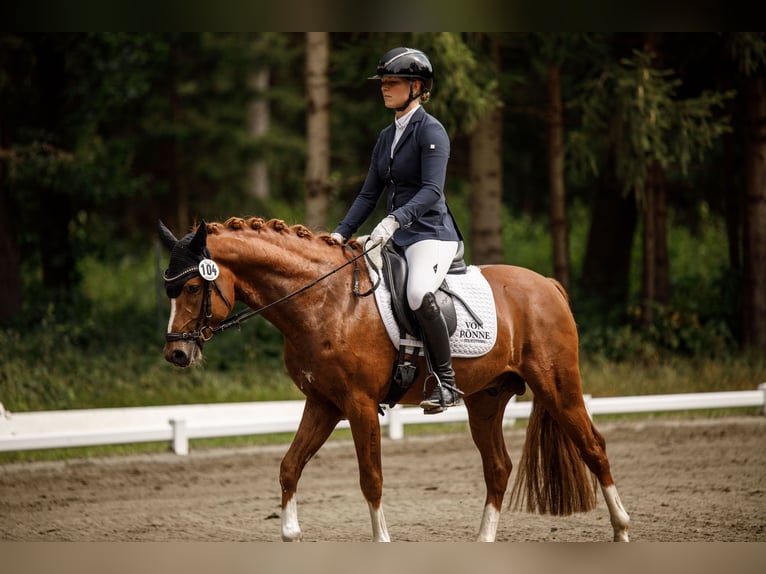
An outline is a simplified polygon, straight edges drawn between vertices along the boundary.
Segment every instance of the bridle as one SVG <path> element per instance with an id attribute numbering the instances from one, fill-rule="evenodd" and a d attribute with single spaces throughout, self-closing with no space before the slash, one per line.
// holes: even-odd
<path id="1" fill-rule="evenodd" d="M 220 288 L 216 280 L 205 280 L 204 293 L 200 311 L 195 329 L 188 332 L 168 332 L 166 335 L 166 342 L 172 342 L 183 340 L 192 340 L 200 346 L 211 338 L 216 331 L 211 325 L 212 317 L 212 293 L 213 287 L 227 306 L 230 313 L 232 306 Z M 163 277 L 166 284 L 173 282 L 188 276 L 186 281 L 195 275 L 200 275 L 199 267 L 191 267 L 172 277 L 167 277 L 167 271 L 163 273 Z"/>
<path id="2" fill-rule="evenodd" d="M 248 309 L 239 312 L 226 318 L 216 326 L 212 328 L 212 294 L 213 288 L 223 300 L 230 313 L 233 307 L 225 296 L 215 280 L 205 280 L 203 299 L 195 330 L 185 332 L 166 332 L 166 342 L 187 341 L 192 340 L 201 348 L 203 343 L 211 339 L 214 334 L 224 331 L 234 326 L 240 327 L 243 322 L 307 290 L 349 265 L 354 263 L 354 275 L 353 294 L 358 297 L 365 297 L 371 294 L 376 290 L 380 283 L 381 274 L 371 259 L 367 256 L 367 264 L 375 271 L 376 279 L 370 290 L 360 294 L 358 289 L 359 273 L 358 260 L 366 255 L 378 245 L 374 245 L 353 256 L 354 247 L 344 243 L 343 248 L 348 250 L 352 255 L 350 259 L 334 269 L 292 292 L 256 310 Z M 198 267 L 190 267 L 172 277 L 167 277 L 167 270 L 162 274 L 166 284 L 177 281 L 188 276 L 187 281 L 196 275 L 201 275 Z"/>

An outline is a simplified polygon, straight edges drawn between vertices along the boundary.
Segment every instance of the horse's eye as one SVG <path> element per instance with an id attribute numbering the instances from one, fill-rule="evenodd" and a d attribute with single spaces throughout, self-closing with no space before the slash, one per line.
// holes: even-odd
<path id="1" fill-rule="evenodd" d="M 188 294 L 193 295 L 195 295 L 199 293 L 201 289 L 201 285 L 192 284 L 191 285 L 187 285 L 186 289 Z"/>

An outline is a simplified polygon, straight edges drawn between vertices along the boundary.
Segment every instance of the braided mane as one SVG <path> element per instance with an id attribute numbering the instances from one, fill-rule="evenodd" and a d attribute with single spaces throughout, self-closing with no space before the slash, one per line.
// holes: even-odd
<path id="1" fill-rule="evenodd" d="M 326 231 L 315 235 L 309 228 L 301 224 L 289 225 L 282 219 L 274 218 L 267 220 L 261 217 L 252 216 L 247 218 L 237 217 L 230 217 L 224 222 L 207 222 L 207 230 L 209 234 L 219 234 L 223 231 L 238 231 L 247 230 L 272 232 L 280 234 L 292 234 L 300 238 L 312 239 L 320 239 L 330 245 L 339 245 Z M 358 247 L 357 240 L 353 239 L 348 242 L 354 247 Z"/>

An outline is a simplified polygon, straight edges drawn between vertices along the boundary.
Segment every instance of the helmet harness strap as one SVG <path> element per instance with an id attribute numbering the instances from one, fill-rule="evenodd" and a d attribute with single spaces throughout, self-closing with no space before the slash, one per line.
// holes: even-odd
<path id="1" fill-rule="evenodd" d="M 423 83 L 421 79 L 421 91 L 416 95 L 413 94 L 413 80 L 411 77 L 409 80 L 409 96 L 405 103 L 401 106 L 395 109 L 395 111 L 401 112 L 407 109 L 411 103 L 411 102 L 420 97 L 425 93 L 422 89 Z"/>

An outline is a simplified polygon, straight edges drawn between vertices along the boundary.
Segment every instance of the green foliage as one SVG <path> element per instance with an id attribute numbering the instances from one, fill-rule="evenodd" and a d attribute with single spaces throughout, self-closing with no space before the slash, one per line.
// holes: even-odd
<path id="1" fill-rule="evenodd" d="M 168 303 L 163 289 L 157 282 L 158 269 L 164 264 L 150 248 L 142 256 L 126 255 L 110 263 L 87 257 L 81 263 L 83 278 L 83 300 L 74 307 L 68 303 L 63 311 L 50 303 L 34 312 L 39 321 L 0 330 L 0 400 L 8 409 L 17 411 L 182 403 L 260 400 L 301 396 L 286 375 L 282 363 L 282 337 L 272 326 L 259 318 L 250 321 L 240 332 L 232 331 L 220 335 L 206 347 L 205 360 L 199 368 L 180 370 L 165 362 L 161 354 L 167 320 Z"/>
<path id="2" fill-rule="evenodd" d="M 24 200 L 20 205 L 28 205 L 30 199 L 36 199 L 41 189 L 56 189 L 84 203 L 99 203 L 135 193 L 144 182 L 142 178 L 133 179 L 130 173 L 130 148 L 123 139 L 110 137 L 103 131 L 104 125 L 146 96 L 151 86 L 145 67 L 161 50 L 155 36 L 123 33 L 109 34 L 85 34 L 35 35 L 17 38 L 17 43 L 36 55 L 23 72 L 15 70 L 15 80 L 25 87 L 11 94 L 10 104 L 16 106 L 20 116 L 15 122 L 23 122 L 8 154 L 11 183 Z M 57 84 L 43 74 L 59 67 L 63 79 Z"/>
<path id="3" fill-rule="evenodd" d="M 735 328 L 740 311 L 737 305 L 736 289 L 739 285 L 728 269 L 728 255 L 723 222 L 704 208 L 699 213 L 700 223 L 695 233 L 681 225 L 672 226 L 669 232 L 669 253 L 672 290 L 672 300 L 668 306 L 655 308 L 655 322 L 646 328 L 639 323 L 639 272 L 632 273 L 631 302 L 615 316 L 606 319 L 582 306 L 576 289 L 570 294 L 580 330 L 581 347 L 585 353 L 599 355 L 614 361 L 635 361 L 651 364 L 673 356 L 697 357 L 704 356 L 719 358 L 734 355 L 737 349 Z M 526 267 L 548 276 L 552 275 L 552 250 L 549 232 L 545 224 L 524 214 L 515 215 L 503 212 L 505 262 Z M 570 245 L 573 279 L 577 284 L 589 223 L 586 209 L 580 203 L 570 207 Z M 640 269 L 640 252 L 633 256 L 635 269 Z"/>
<path id="4" fill-rule="evenodd" d="M 237 354 L 229 345 L 241 350 L 243 341 L 235 341 L 237 333 L 226 333 L 209 345 L 210 352 L 201 366 L 185 370 L 175 368 L 162 358 L 162 344 L 149 345 L 146 341 L 131 339 L 129 334 L 115 333 L 112 340 L 103 339 L 101 344 L 83 341 L 82 333 L 74 335 L 67 326 L 44 323 L 37 331 L 20 336 L 17 330 L 0 329 L 0 376 L 1 402 L 9 411 L 56 410 L 87 408 L 263 400 L 303 398 L 277 361 L 248 362 L 248 353 Z"/>
<path id="5" fill-rule="evenodd" d="M 655 162 L 670 172 L 676 171 L 686 177 L 691 161 L 702 159 L 721 135 L 730 131 L 729 118 L 719 113 L 734 96 L 734 91 L 721 92 L 705 91 L 695 98 L 679 99 L 677 92 L 682 83 L 672 70 L 657 68 L 654 62 L 655 54 L 635 51 L 633 57 L 622 59 L 617 66 L 608 67 L 598 78 L 585 82 L 583 92 L 569 104 L 572 109 L 581 111 L 583 127 L 569 132 L 567 147 L 571 161 L 568 167 L 576 178 L 581 178 L 588 169 L 598 173 L 605 146 L 612 148 L 616 159 L 616 172 L 626 192 L 636 191 L 636 197 L 641 201 L 649 169 Z"/>
<path id="6" fill-rule="evenodd" d="M 751 76 L 758 73 L 761 73 L 766 66 L 766 33 L 762 32 L 734 32 L 730 33 L 726 33 L 725 37 L 730 55 L 745 76 Z"/>
<path id="7" fill-rule="evenodd" d="M 600 37 L 602 33 L 562 32 L 531 32 L 525 46 L 529 55 L 532 67 L 540 78 L 545 78 L 547 65 L 555 65 L 566 68 L 580 61 L 593 57 L 598 57 L 602 62 L 606 55 L 599 53 L 608 44 Z"/>
<path id="8" fill-rule="evenodd" d="M 630 305 L 627 310 L 628 316 L 633 318 L 634 322 L 619 326 L 587 323 L 581 328 L 580 346 L 584 353 L 601 356 L 612 361 L 631 364 L 658 365 L 673 357 L 708 357 L 712 359 L 720 359 L 729 357 L 735 354 L 736 344 L 729 329 L 722 321 L 713 319 L 703 323 L 697 314 L 670 307 L 656 307 L 654 322 L 648 326 L 639 324 L 640 310 L 636 305 Z"/>
<path id="9" fill-rule="evenodd" d="M 423 50 L 428 53 L 434 67 L 434 101 L 428 105 L 433 107 L 433 112 L 442 122 L 453 137 L 457 133 L 469 133 L 478 121 L 487 111 L 500 106 L 497 63 L 492 60 L 480 46 L 491 39 L 480 33 L 469 34 L 465 40 L 459 33 L 441 32 L 415 34 L 413 40 L 423 46 Z"/>
<path id="10" fill-rule="evenodd" d="M 535 220 L 526 214 L 511 214 L 504 211 L 503 218 L 505 263 L 529 268 L 549 277 L 552 273 L 552 242 L 549 231 L 541 222 Z"/>
<path id="11" fill-rule="evenodd" d="M 603 356 L 583 353 L 581 357 L 581 368 L 584 392 L 596 397 L 683 393 L 694 392 L 713 392 L 727 390 L 755 390 L 762 381 L 766 366 L 766 361 L 763 356 L 749 355 L 712 359 L 704 356 L 693 359 L 678 357 L 667 357 L 663 360 L 646 363 L 640 363 L 629 361 L 616 361 Z"/>

